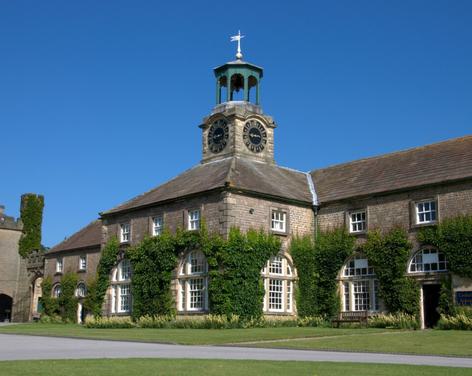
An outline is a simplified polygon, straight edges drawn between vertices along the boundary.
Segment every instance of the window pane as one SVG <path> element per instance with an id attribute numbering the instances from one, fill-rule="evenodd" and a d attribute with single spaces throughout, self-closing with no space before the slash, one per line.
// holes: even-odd
<path id="1" fill-rule="evenodd" d="M 275 310 L 279 311 L 282 310 L 283 292 L 282 284 L 282 280 L 273 279 L 269 279 L 269 310 Z"/>

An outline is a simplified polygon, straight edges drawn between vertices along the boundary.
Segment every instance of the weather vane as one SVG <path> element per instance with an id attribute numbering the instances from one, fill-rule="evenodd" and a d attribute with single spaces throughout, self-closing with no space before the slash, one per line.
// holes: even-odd
<path id="1" fill-rule="evenodd" d="M 243 55 L 242 56 L 240 42 L 243 37 L 244 39 L 244 35 L 241 35 L 240 30 L 238 30 L 238 35 L 232 36 L 231 35 L 230 40 L 231 42 L 236 41 L 238 42 L 237 49 L 236 57 L 238 60 L 242 59 Z"/>

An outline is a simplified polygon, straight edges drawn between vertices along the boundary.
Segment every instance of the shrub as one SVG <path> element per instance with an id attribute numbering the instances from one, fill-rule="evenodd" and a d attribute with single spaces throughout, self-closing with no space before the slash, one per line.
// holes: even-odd
<path id="1" fill-rule="evenodd" d="M 419 329 L 420 325 L 418 320 L 416 316 L 403 313 L 395 313 L 393 314 L 380 314 L 372 316 L 368 320 L 368 326 L 375 328 L 382 328 L 405 329 Z"/>
<path id="2" fill-rule="evenodd" d="M 129 328 L 138 327 L 142 328 L 169 329 L 227 329 L 250 328 L 303 327 L 312 327 L 327 326 L 330 324 L 321 316 L 314 316 L 296 319 L 292 317 L 284 318 L 267 318 L 263 317 L 247 318 L 242 318 L 237 315 L 210 315 L 201 316 L 178 318 L 172 315 L 160 315 L 154 316 L 148 315 L 140 317 L 134 322 L 128 317 L 121 317 L 99 318 L 87 317 L 85 321 L 85 327 L 90 328 Z"/>
<path id="3" fill-rule="evenodd" d="M 300 327 L 328 327 L 330 324 L 328 320 L 327 320 L 325 316 L 308 316 L 304 317 L 301 317 L 297 319 L 297 326 Z"/>
<path id="4" fill-rule="evenodd" d="M 39 318 L 39 323 L 46 324 L 60 324 L 64 323 L 63 319 L 58 315 L 51 315 L 53 316 L 45 315 L 41 315 L 40 320 Z"/>
<path id="5" fill-rule="evenodd" d="M 445 315 L 441 315 L 437 325 L 437 329 L 450 330 L 452 329 L 457 330 L 472 330 L 472 314 L 460 313 L 453 316 Z"/>
<path id="6" fill-rule="evenodd" d="M 86 328 L 108 329 L 131 328 L 136 327 L 136 324 L 132 321 L 130 317 L 97 317 L 87 316 L 85 320 L 85 324 L 84 324 Z"/>

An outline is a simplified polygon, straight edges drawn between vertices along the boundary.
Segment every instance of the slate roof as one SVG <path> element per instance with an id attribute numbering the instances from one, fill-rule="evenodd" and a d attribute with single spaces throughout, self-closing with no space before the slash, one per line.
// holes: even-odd
<path id="1" fill-rule="evenodd" d="M 47 253 L 53 253 L 62 251 L 80 249 L 88 247 L 100 246 L 101 241 L 102 237 L 102 224 L 101 220 L 95 220 L 71 236 L 55 246 L 50 249 Z"/>
<path id="2" fill-rule="evenodd" d="M 231 157 L 220 160 L 197 165 L 165 183 L 122 204 L 100 214 L 105 215 L 112 214 L 158 203 L 226 187 L 257 193 L 269 196 L 311 204 L 312 196 L 307 181 L 307 174 L 290 169 L 237 157 Z"/>
<path id="3" fill-rule="evenodd" d="M 379 193 L 456 180 L 472 177 L 472 136 L 463 137 L 407 150 L 337 165 L 312 171 L 311 174 L 320 203 L 339 200 L 347 198 Z"/>

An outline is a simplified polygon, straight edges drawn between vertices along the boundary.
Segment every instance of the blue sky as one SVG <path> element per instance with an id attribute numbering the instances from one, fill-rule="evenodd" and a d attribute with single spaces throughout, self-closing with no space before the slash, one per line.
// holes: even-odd
<path id="1" fill-rule="evenodd" d="M 20 195 L 26 192 L 43 193 L 45 197 L 43 244 L 52 246 L 96 218 L 99 212 L 108 209 L 169 179 L 200 161 L 201 133 L 198 125 L 214 106 L 214 81 L 212 68 L 234 59 L 235 45 L 228 40 L 239 29 L 247 36 L 243 40 L 244 59 L 265 68 L 261 98 L 264 111 L 276 119 L 276 159 L 279 164 L 306 171 L 320 167 L 439 141 L 472 133 L 472 1 L 239 1 L 235 2 L 177 1 L 16 1 L 0 2 L 0 149 L 2 153 L 0 200 L 9 215 L 18 216 Z"/>

